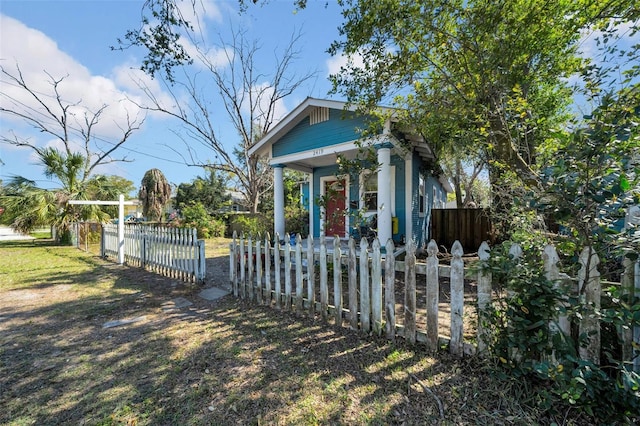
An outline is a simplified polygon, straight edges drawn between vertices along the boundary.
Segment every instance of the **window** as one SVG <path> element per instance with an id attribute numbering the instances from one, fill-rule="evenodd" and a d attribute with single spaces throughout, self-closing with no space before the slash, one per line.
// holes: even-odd
<path id="1" fill-rule="evenodd" d="M 372 213 L 377 213 L 379 204 L 383 202 L 378 199 L 378 171 L 368 171 L 360 174 L 360 209 L 368 216 Z M 390 205 L 381 205 L 380 207 L 384 209 L 390 209 L 392 216 L 395 215 L 395 201 L 396 196 L 395 191 L 395 166 L 390 166 L 390 181 L 388 187 L 388 192 L 391 198 Z"/>
<path id="2" fill-rule="evenodd" d="M 363 195 L 364 209 L 367 211 L 377 211 L 377 197 L 378 193 L 377 173 L 368 173 L 363 180 Z"/>
<path id="3" fill-rule="evenodd" d="M 310 125 L 312 125 L 320 123 L 329 120 L 329 108 L 325 107 L 318 107 L 311 111 L 309 118 L 310 118 Z"/>
<path id="4" fill-rule="evenodd" d="M 426 183 L 425 179 L 421 174 L 419 177 L 419 214 L 420 216 L 424 216 L 426 209 L 426 202 L 427 204 L 426 195 Z"/>

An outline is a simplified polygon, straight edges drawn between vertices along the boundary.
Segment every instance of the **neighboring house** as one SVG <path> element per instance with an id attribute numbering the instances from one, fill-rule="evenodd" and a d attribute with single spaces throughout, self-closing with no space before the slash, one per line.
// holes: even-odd
<path id="1" fill-rule="evenodd" d="M 282 239 L 287 231 L 284 215 L 283 169 L 287 167 L 310 174 L 308 189 L 309 233 L 317 238 L 323 233 L 327 236 L 337 235 L 341 238 L 348 238 L 363 220 L 370 220 L 374 214 L 378 237 L 383 245 L 391 238 L 398 243 L 409 236 L 419 245 L 425 244 L 429 237 L 428 233 L 431 208 L 444 206 L 447 192 L 451 191 L 450 185 L 439 173 L 432 150 L 419 135 L 399 131 L 395 122 L 388 121 L 379 135 L 362 140 L 360 131 L 367 128 L 367 119 L 346 108 L 345 102 L 308 98 L 281 121 L 250 150 L 248 154 L 266 157 L 274 172 L 274 230 Z M 377 171 L 363 173 L 358 176 L 338 176 L 338 154 L 350 159 L 357 158 L 360 140 L 375 147 L 379 167 Z M 318 202 L 328 197 L 327 203 Z"/>
<path id="2" fill-rule="evenodd" d="M 229 207 L 225 207 L 225 210 L 229 210 L 233 212 L 247 212 L 250 210 L 246 206 L 246 198 L 243 193 L 239 191 L 227 190 L 226 194 L 230 196 L 231 204 Z"/>

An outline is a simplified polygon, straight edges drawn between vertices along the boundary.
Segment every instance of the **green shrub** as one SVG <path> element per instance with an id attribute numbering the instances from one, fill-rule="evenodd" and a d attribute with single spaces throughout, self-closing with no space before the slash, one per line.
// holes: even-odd
<path id="1" fill-rule="evenodd" d="M 239 235 L 253 236 L 256 237 L 258 236 L 263 237 L 269 233 L 272 228 L 272 224 L 270 220 L 259 214 L 251 215 L 253 214 L 239 214 L 231 217 L 229 227 L 231 232 L 235 232 Z"/>
<path id="2" fill-rule="evenodd" d="M 491 259 L 481 266 L 484 271 L 492 274 L 494 297 L 492 306 L 480 315 L 480 321 L 490 332 L 489 350 L 500 372 L 523 379 L 537 387 L 539 405 L 552 416 L 557 415 L 571 407 L 576 407 L 597 423 L 634 422 L 640 412 L 640 376 L 624 366 L 622 362 L 616 360 L 615 344 L 603 338 L 601 365 L 578 358 L 579 347 L 586 342 L 588 336 L 566 336 L 554 329 L 559 313 L 565 314 L 576 324 L 582 316 L 595 314 L 582 303 L 577 295 L 572 295 L 568 289 L 557 288 L 545 275 L 540 249 L 525 250 L 520 258 L 515 259 L 508 253 L 512 242 L 506 242 L 492 249 Z M 611 301 L 598 312 L 602 329 L 611 331 L 607 338 L 617 340 L 616 328 L 640 326 L 640 306 L 637 300 L 629 300 L 628 296 L 619 294 L 619 288 L 612 288 L 605 291 L 602 298 Z"/>
<path id="3" fill-rule="evenodd" d="M 201 203 L 195 203 L 181 209 L 181 219 L 177 222 L 177 226 L 188 228 L 195 228 L 197 231 L 198 238 L 222 237 L 225 233 L 226 226 L 223 220 L 212 218 Z"/>

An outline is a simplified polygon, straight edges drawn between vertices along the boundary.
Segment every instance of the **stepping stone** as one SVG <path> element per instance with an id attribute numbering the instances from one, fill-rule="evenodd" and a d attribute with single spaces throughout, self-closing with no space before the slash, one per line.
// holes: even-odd
<path id="1" fill-rule="evenodd" d="M 212 288 L 203 289 L 198 295 L 200 297 L 206 300 L 211 301 L 221 298 L 229 294 L 230 293 L 226 291 L 216 287 L 212 287 Z"/>
<path id="2" fill-rule="evenodd" d="M 142 316 L 130 319 L 125 319 L 110 321 L 103 324 L 103 328 L 111 328 L 124 325 L 133 323 L 141 321 L 145 319 L 145 316 Z"/>
<path id="3" fill-rule="evenodd" d="M 178 297 L 178 298 L 172 300 L 168 302 L 163 303 L 161 308 L 165 311 L 166 311 L 184 308 L 193 305 L 193 303 L 186 299 L 182 297 Z"/>

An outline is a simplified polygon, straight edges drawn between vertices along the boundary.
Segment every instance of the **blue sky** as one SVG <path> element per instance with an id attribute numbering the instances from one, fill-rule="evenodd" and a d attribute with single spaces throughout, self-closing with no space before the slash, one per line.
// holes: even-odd
<path id="1" fill-rule="evenodd" d="M 78 102 L 94 110 L 105 104 L 110 105 L 96 132 L 102 140 L 112 141 L 118 137 L 126 112 L 132 117 L 142 118 L 142 111 L 125 99 L 142 100 L 143 96 L 133 80 L 146 77 L 138 69 L 144 53 L 138 49 L 115 51 L 110 50 L 127 30 L 139 27 L 143 0 L 0 0 L 0 62 L 5 69 L 15 71 L 16 63 L 31 86 L 40 93 L 52 93 L 45 71 L 55 78 L 66 76 L 62 94 L 68 102 Z M 282 51 L 295 31 L 301 31 L 300 56 L 293 66 L 298 74 L 317 72 L 316 77 L 306 82 L 279 106 L 278 112 L 281 117 L 309 96 L 326 99 L 331 86 L 327 78 L 330 72 L 336 72 L 345 58 L 330 57 L 326 50 L 339 35 L 337 29 L 342 21 L 340 9 L 334 0 L 309 0 L 306 10 L 295 11 L 294 0 L 271 0 L 262 5 L 252 5 L 250 0 L 246 13 L 239 15 L 237 0 L 198 0 L 198 4 L 205 4 L 206 13 L 199 14 L 209 46 L 222 39 L 228 41 L 233 30 L 246 31 L 247 38 L 258 41 L 261 46 L 259 62 L 262 72 L 268 75 L 273 66 L 274 52 Z M 128 163 L 113 163 L 99 169 L 99 173 L 119 175 L 132 181 L 137 188 L 146 170 L 158 167 L 173 185 L 188 182 L 204 172 L 199 168 L 186 166 L 180 156 L 185 153 L 184 142 L 174 133 L 181 128 L 175 120 L 152 114 L 146 116 L 143 126 L 131 136 L 117 157 L 126 156 Z M 30 149 L 0 144 L 0 179 L 6 181 L 16 174 L 34 180 L 42 187 L 54 188 L 58 183 L 45 178 Z M 20 122 L 0 116 L 0 131 L 4 134 L 9 131 L 29 137 L 38 146 L 56 145 L 51 138 L 27 128 Z M 224 111 L 217 111 L 216 130 L 230 150 L 238 141 L 238 137 Z M 31 102 L 2 81 L 0 88 L 0 103 L 7 102 L 7 95 L 27 104 Z M 581 40 L 580 46 L 586 57 L 595 54 L 595 44 L 592 37 Z M 212 157 L 212 151 L 198 149 L 198 161 L 204 162 Z M 166 94 L 157 82 L 146 78 L 146 83 L 160 95 Z M 590 108 L 583 106 L 576 111 L 588 113 Z"/>
<path id="2" fill-rule="evenodd" d="M 13 72 L 17 63 L 26 79 L 39 92 L 52 93 L 45 70 L 55 78 L 66 76 L 63 94 L 69 102 L 80 102 L 95 109 L 105 103 L 111 105 L 97 133 L 104 139 L 111 140 L 119 135 L 117 124 L 122 125 L 124 111 L 142 118 L 142 112 L 130 104 L 124 106 L 124 98 L 142 99 L 131 77 L 140 78 L 139 65 L 144 53 L 138 49 L 115 51 L 110 49 L 127 30 L 139 27 L 143 0 L 67 0 L 45 1 L 23 0 L 0 0 L 0 58 L 3 67 Z M 238 15 L 238 2 L 234 0 L 221 1 L 205 0 L 206 14 L 200 15 L 210 41 L 229 40 L 232 29 L 246 31 L 248 38 L 259 42 L 262 57 L 259 62 L 267 75 L 275 53 L 285 48 L 294 31 L 302 31 L 299 47 L 302 56 L 294 63 L 295 71 L 300 73 L 317 72 L 316 77 L 303 85 L 279 107 L 279 113 L 284 115 L 308 96 L 327 98 L 330 85 L 327 79 L 330 69 L 338 66 L 342 58 L 331 58 L 326 51 L 332 41 L 338 37 L 337 28 L 341 21 L 340 9 L 333 1 L 310 1 L 306 9 L 296 12 L 292 0 L 273 0 L 262 6 L 249 5 L 247 12 Z M 201 168 L 184 166 L 178 152 L 184 151 L 183 141 L 173 133 L 180 128 L 176 121 L 161 116 L 147 115 L 142 128 L 133 134 L 120 153 L 133 162 L 112 163 L 97 172 L 125 177 L 138 186 L 145 172 L 152 168 L 160 168 L 171 183 L 178 184 L 204 174 Z M 0 144 L 0 179 L 6 181 L 16 174 L 36 181 L 40 187 L 55 188 L 58 183 L 45 178 L 30 149 Z M 12 130 L 21 135 L 28 135 L 40 146 L 56 144 L 50 139 L 27 129 L 19 122 L 0 117 L 0 132 Z M 217 121 L 218 131 L 231 148 L 238 140 L 227 116 L 221 112 Z M 20 96 L 4 82 L 1 91 L 14 97 Z M 212 152 L 202 149 L 197 153 L 203 162 L 210 157 Z M 162 94 L 162 88 L 155 82 L 147 79 L 147 83 Z M 1 96 L 0 102 L 6 102 L 6 96 Z"/>

